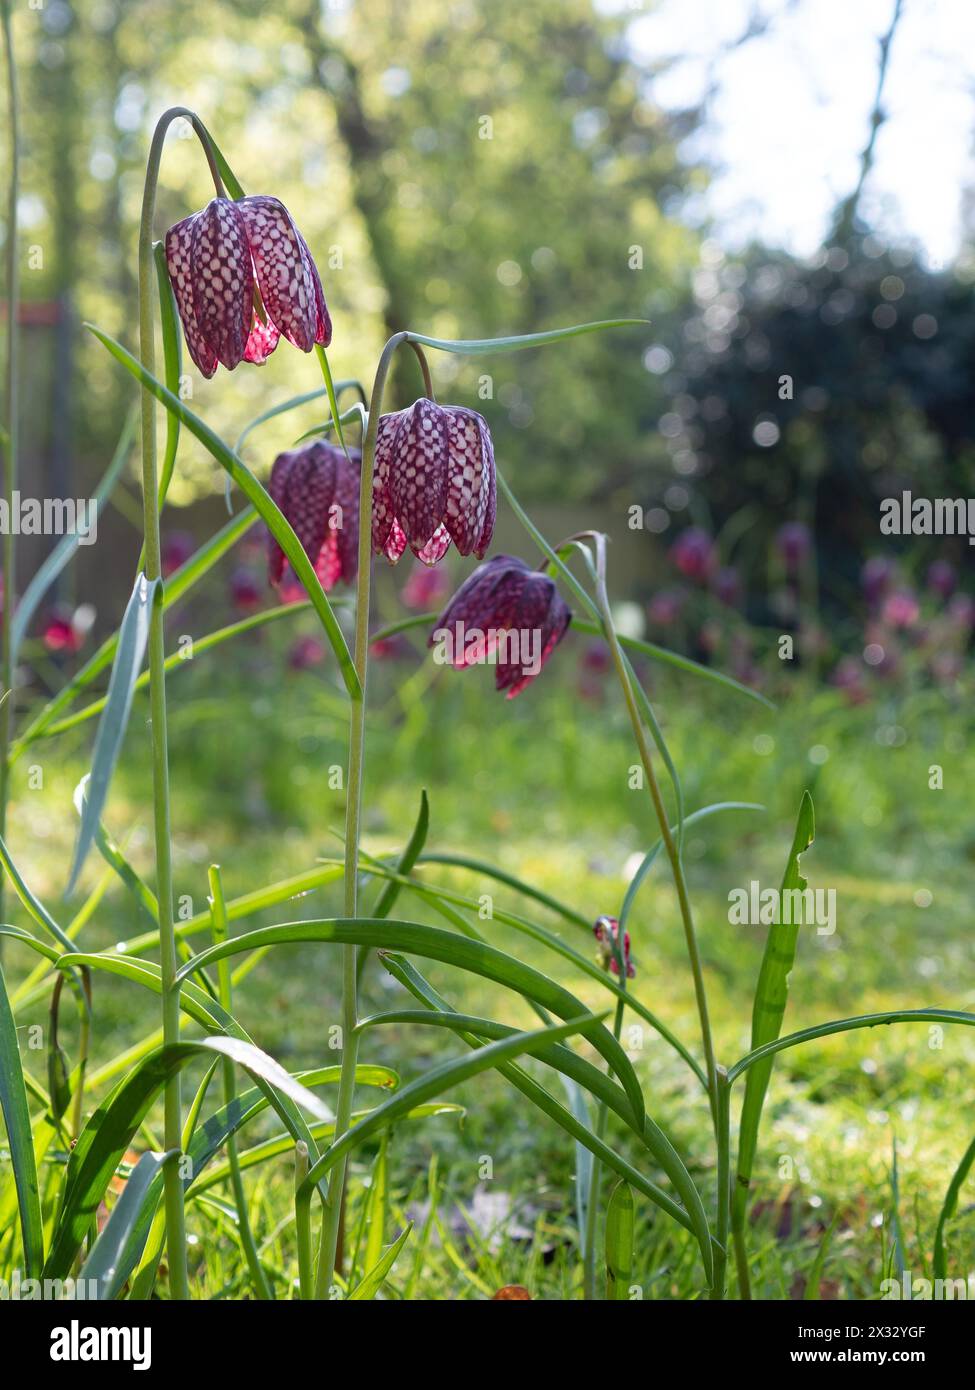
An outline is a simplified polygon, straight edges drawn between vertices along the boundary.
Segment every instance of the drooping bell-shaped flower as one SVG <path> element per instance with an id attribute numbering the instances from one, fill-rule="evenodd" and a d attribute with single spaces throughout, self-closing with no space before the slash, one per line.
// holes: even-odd
<path id="1" fill-rule="evenodd" d="M 493 534 L 496 511 L 496 477 L 493 445 L 488 427 L 481 414 L 464 407 L 439 405 L 423 397 L 407 409 L 381 417 L 378 427 L 373 488 L 372 549 L 395 565 L 408 544 L 416 556 L 427 565 L 437 564 L 453 541 L 460 554 L 484 556 Z"/>
<path id="2" fill-rule="evenodd" d="M 324 589 L 329 591 L 340 579 L 350 584 L 355 580 L 357 569 L 360 463 L 361 456 L 358 450 L 349 450 L 351 465 L 341 448 L 317 440 L 281 454 L 274 460 L 268 490 L 271 498 L 289 521 L 313 566 Z M 268 536 L 268 578 L 272 585 L 280 585 L 285 573 L 285 555 L 273 536 Z"/>
<path id="3" fill-rule="evenodd" d="M 217 196 L 203 209 L 171 227 L 165 238 L 167 266 L 190 355 L 204 377 L 212 377 L 219 362 L 232 371 L 242 360 L 261 365 L 275 349 L 281 335 L 306 353 L 316 344 L 329 345 L 332 330 L 319 275 L 306 244 L 284 205 L 271 196 L 257 195 L 235 200 Z"/>
<path id="4" fill-rule="evenodd" d="M 523 560 L 500 554 L 479 566 L 456 592 L 431 633 L 428 644 L 436 649 L 434 658 L 459 669 L 475 664 L 492 664 L 496 666 L 495 686 L 511 699 L 535 679 L 569 626 L 572 614 L 549 576 L 531 569 Z"/>
<path id="5" fill-rule="evenodd" d="M 635 967 L 630 957 L 630 937 L 628 931 L 624 931 L 621 951 L 619 943 L 619 923 L 617 919 L 609 916 L 601 916 L 596 921 L 593 928 L 599 949 L 600 960 L 602 967 L 619 976 L 620 970 L 619 957 L 621 955 L 626 977 L 632 978 L 636 975 Z"/>

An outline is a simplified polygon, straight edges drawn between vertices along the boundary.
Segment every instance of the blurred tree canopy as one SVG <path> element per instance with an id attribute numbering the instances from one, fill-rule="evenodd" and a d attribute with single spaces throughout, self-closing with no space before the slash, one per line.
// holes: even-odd
<path id="1" fill-rule="evenodd" d="M 674 311 L 696 260 L 698 236 L 679 223 L 680 200 L 703 176 L 678 158 L 678 144 L 694 120 L 666 121 L 653 103 L 651 76 L 628 61 L 623 40 L 625 18 L 601 17 L 587 0 L 456 0 L 453 4 L 319 0 L 198 4 L 172 0 L 48 0 L 41 11 L 19 14 L 16 36 L 25 79 L 24 241 L 41 252 L 25 275 L 25 300 L 70 300 L 77 318 L 91 319 L 132 344 L 136 325 L 135 254 L 143 168 L 153 122 L 166 106 L 182 103 L 200 112 L 248 191 L 274 192 L 291 208 L 320 265 L 335 326 L 333 370 L 368 380 L 383 338 L 406 325 L 441 336 L 486 336 L 613 316 L 647 317 Z M 640 360 L 650 331 L 488 363 L 436 356 L 437 388 L 480 407 L 499 428 L 502 458 L 527 494 L 586 497 L 606 475 L 633 476 L 646 460 L 638 419 L 659 410 L 665 397 Z M 265 368 L 193 383 L 196 408 L 229 437 L 274 399 L 321 384 L 316 365 L 283 347 Z M 96 468 L 111 448 L 131 386 L 87 334 L 76 332 L 72 444 Z M 211 197 L 202 153 L 184 129 L 167 143 L 155 234 Z M 215 482 L 211 463 L 189 439 L 181 463 L 176 502 Z M 299 430 L 293 418 L 262 435 L 262 451 L 286 443 Z M 394 387 L 401 402 L 417 392 L 415 366 L 404 361 Z"/>
<path id="2" fill-rule="evenodd" d="M 884 248 L 856 220 L 855 195 L 838 208 L 836 241 L 810 263 L 759 246 L 732 258 L 684 215 L 708 177 L 686 154 L 701 113 L 664 114 L 654 100 L 655 70 L 636 64 L 626 44 L 628 10 L 611 15 L 589 0 L 281 0 L 273 7 L 254 0 L 46 0 L 41 9 L 19 8 L 14 28 L 23 78 L 25 312 L 58 305 L 61 329 L 30 329 L 23 388 L 25 473 L 51 454 L 69 455 L 61 474 L 84 487 L 105 467 L 134 385 L 79 325 L 89 318 L 132 345 L 136 336 L 136 245 L 145 157 L 154 120 L 170 104 L 199 111 L 248 191 L 276 193 L 291 209 L 319 262 L 334 322 L 333 371 L 368 381 L 384 337 L 405 325 L 443 337 L 522 332 L 607 316 L 649 317 L 652 325 L 540 352 L 477 361 L 434 354 L 435 385 L 444 396 L 481 408 L 494 427 L 500 461 L 528 499 L 606 500 L 623 516 L 632 501 L 663 511 L 673 531 L 693 522 L 770 533 L 788 517 L 814 525 L 830 561 L 852 572 L 857 552 L 876 537 L 876 499 L 922 478 L 930 495 L 966 492 L 972 457 L 973 267 L 963 259 L 951 271 L 933 275 L 910 249 Z M 282 345 L 266 367 L 192 382 L 195 409 L 232 441 L 246 421 L 275 401 L 321 384 L 315 362 Z M 174 128 L 164 157 L 156 236 L 212 196 L 205 161 L 188 128 Z M 268 426 L 248 444 L 248 458 L 263 474 L 273 454 L 325 414 L 317 404 Z M 221 487 L 209 457 L 184 433 L 174 503 Z M 400 404 L 421 389 L 415 364 L 405 356 L 393 384 Z"/>

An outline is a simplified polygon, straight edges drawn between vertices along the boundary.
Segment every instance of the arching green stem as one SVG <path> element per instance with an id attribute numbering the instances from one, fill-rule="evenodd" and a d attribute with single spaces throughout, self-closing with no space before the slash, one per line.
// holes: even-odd
<path id="1" fill-rule="evenodd" d="M 359 525 L 354 662 L 361 689 L 359 697 L 351 700 L 349 754 L 347 777 L 344 874 L 344 916 L 357 916 L 358 853 L 361 816 L 365 713 L 368 664 L 370 588 L 372 551 L 372 481 L 377 434 L 385 388 L 395 350 L 408 339 L 405 332 L 390 337 L 382 352 L 374 381 L 362 451 L 359 502 Z M 336 1107 L 335 1143 L 343 1136 L 350 1123 L 358 1052 L 357 1011 L 356 945 L 342 946 L 342 1068 Z M 335 1272 L 338 1241 L 347 1169 L 347 1157 L 342 1158 L 331 1176 L 323 1224 L 315 1296 L 325 1298 Z"/>
<path id="2" fill-rule="evenodd" d="M 179 1042 L 180 1021 L 179 992 L 175 980 L 177 966 L 172 877 L 162 586 L 160 582 L 153 601 L 149 639 L 150 700 L 157 901 L 159 914 L 162 1016 L 164 1043 Z M 223 194 L 223 185 L 209 136 L 195 114 L 183 107 L 172 107 L 159 118 L 153 134 L 146 171 L 140 229 L 138 266 L 139 294 L 140 361 L 150 374 L 155 370 L 153 306 L 154 297 L 153 224 L 157 186 L 165 136 L 172 121 L 181 117 L 190 121 L 204 149 L 218 196 Z M 177 1070 L 166 1084 L 164 1102 L 164 1147 L 176 1153 L 163 1170 L 170 1288 L 173 1299 L 189 1298 L 182 1185 L 178 1165 L 182 1139 L 180 1079 Z M 150 581 L 161 578 L 159 511 L 154 397 L 142 387 L 142 474 L 145 572 Z"/>

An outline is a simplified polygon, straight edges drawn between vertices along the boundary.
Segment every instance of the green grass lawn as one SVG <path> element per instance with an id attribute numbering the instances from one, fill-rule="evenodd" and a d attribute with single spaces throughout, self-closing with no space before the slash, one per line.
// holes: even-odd
<path id="1" fill-rule="evenodd" d="M 928 693 L 852 708 L 796 679 L 776 713 L 693 680 L 650 669 L 651 692 L 683 783 L 686 810 L 729 799 L 762 802 L 765 813 L 730 811 L 688 828 L 685 851 L 720 1060 L 730 1064 L 749 1049 L 751 1002 L 766 929 L 728 923 L 728 891 L 753 881 L 778 886 L 804 786 L 814 795 L 818 834 L 802 865 L 812 887 L 836 889 L 837 931 L 828 936 L 803 927 L 784 1031 L 886 1007 L 975 1007 L 968 889 L 974 840 L 969 811 L 972 767 L 967 706 Z M 411 833 L 422 785 L 432 804 L 428 850 L 454 850 L 496 863 L 591 917 L 618 912 L 629 874 L 656 838 L 649 797 L 627 785 L 636 756 L 613 685 L 594 703 L 574 689 L 581 639 L 571 638 L 525 695 L 511 703 L 494 694 L 488 672 L 442 673 L 430 663 L 376 663 L 371 687 L 363 843 L 371 854 L 397 850 Z M 975 1039 L 968 1030 L 911 1025 L 855 1032 L 786 1052 L 777 1059 L 764 1115 L 750 1241 L 755 1296 L 799 1298 L 826 1228 L 837 1219 L 820 1286 L 823 1296 L 875 1297 L 893 1259 L 891 1156 L 896 1141 L 904 1264 L 919 1276 L 928 1271 L 936 1216 L 953 1170 L 972 1135 Z M 329 767 L 345 764 L 345 710 L 330 670 L 284 674 L 277 637 L 260 637 L 232 659 L 208 658 L 170 683 L 176 890 L 186 914 L 206 908 L 207 864 L 220 862 L 228 898 L 340 854 L 345 792 L 329 786 Z M 482 1298 L 504 1284 L 524 1283 L 537 1298 L 579 1297 L 573 1144 L 493 1072 L 445 1097 L 464 1109 L 402 1123 L 392 1135 L 387 1240 L 411 1217 L 419 1223 L 387 1287 L 387 1295 L 435 1299 Z M 290 947 L 267 955 L 238 987 L 234 1011 L 256 1042 L 292 1070 L 335 1062 L 327 1031 L 339 1018 L 338 952 L 327 946 Z M 64 924 L 73 912 L 62 900 L 75 825 L 70 792 L 86 768 L 94 724 L 34 747 L 16 767 L 10 846 L 30 885 Z M 675 893 L 662 859 L 642 887 L 630 920 L 637 974 L 631 988 L 700 1056 L 696 1014 Z M 668 1130 L 710 1203 L 714 1184 L 706 1096 L 678 1056 L 650 1030 L 633 1034 L 623 1031 L 655 1119 Z M 139 871 L 152 870 L 145 697 L 138 697 L 105 822 Z M 214 1185 L 188 1211 L 194 1293 L 234 1297 L 242 1275 L 227 1185 Z M 705 1290 L 693 1240 L 640 1199 L 636 1276 L 647 1298 L 699 1296 Z M 265 1258 L 283 1296 L 296 1273 L 292 1218 L 292 1160 L 288 1152 L 246 1172 Z M 94 1068 L 157 1026 L 157 1001 L 131 984 L 102 975 L 95 980 Z M 387 1063 L 409 1080 L 464 1044 L 442 1030 L 395 1027 L 367 1031 L 359 1060 Z M 536 919 L 594 960 L 593 937 L 474 872 L 429 865 L 423 877 Z M 493 943 L 550 972 L 594 1009 L 611 1002 L 599 983 L 519 933 L 474 915 L 473 922 Z M 460 1010 L 530 1027 L 534 1017 L 516 996 L 439 966 L 427 975 Z M 88 949 L 106 949 L 147 929 L 127 888 L 114 879 L 80 937 Z M 341 913 L 340 882 L 234 927 Z M 965 1277 L 974 1266 L 975 1221 L 964 1194 L 949 1236 L 949 1273 Z M 372 959 L 364 976 L 361 1013 L 410 1005 L 404 990 Z M 355 1162 L 345 1248 L 352 1250 L 369 1195 L 375 1149 L 364 1149 Z M 447 926 L 427 904 L 405 891 L 393 915 Z M 34 963 L 17 943 L 4 944 L 4 969 L 14 986 Z M 278 1131 L 271 1118 L 242 1139 L 242 1149 Z M 17 1024 L 45 1021 L 47 1002 L 39 999 Z M 105 868 L 93 854 L 82 883 L 88 890 Z M 142 1141 L 158 1143 L 162 1120 L 154 1113 Z M 929 767 L 944 767 L 944 789 L 929 789 Z M 42 768 L 43 787 L 27 790 L 28 767 Z M 31 1070 L 46 1085 L 44 1052 Z"/>

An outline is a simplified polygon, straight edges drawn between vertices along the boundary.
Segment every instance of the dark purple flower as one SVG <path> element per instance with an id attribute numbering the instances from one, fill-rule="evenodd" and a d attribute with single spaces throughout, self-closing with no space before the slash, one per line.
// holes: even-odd
<path id="1" fill-rule="evenodd" d="M 205 378 L 212 377 L 219 362 L 232 371 L 242 360 L 261 365 L 274 350 L 281 335 L 306 353 L 316 344 L 329 345 L 332 331 L 319 276 L 306 244 L 286 208 L 276 198 L 260 195 L 234 201 L 221 196 L 213 199 L 207 207 L 173 226 L 166 234 L 165 245 L 168 270 L 190 355 Z M 258 293 L 263 310 L 256 309 Z"/>
<path id="2" fill-rule="evenodd" d="M 735 605 L 740 600 L 742 589 L 740 575 L 734 567 L 723 567 L 718 569 L 713 578 L 711 587 L 713 592 L 720 602 L 730 607 Z"/>
<path id="3" fill-rule="evenodd" d="M 357 569 L 360 455 L 358 450 L 350 450 L 351 465 L 341 448 L 316 440 L 280 455 L 275 459 L 268 488 L 269 494 L 294 529 L 325 590 L 330 590 L 340 578 L 350 584 L 355 580 Z M 272 585 L 279 585 L 285 572 L 285 556 L 274 537 L 268 536 L 268 579 Z"/>
<path id="4" fill-rule="evenodd" d="M 811 535 L 807 526 L 800 522 L 788 522 L 780 527 L 775 538 L 776 547 L 783 560 L 786 570 L 790 574 L 795 574 L 811 551 Z"/>
<path id="5" fill-rule="evenodd" d="M 679 589 L 672 590 L 662 590 L 655 594 L 647 606 L 648 619 L 653 623 L 662 626 L 668 626 L 678 618 L 687 598 L 686 592 Z"/>
<path id="6" fill-rule="evenodd" d="M 682 574 L 696 582 L 703 583 L 708 580 L 716 564 L 717 556 L 713 540 L 702 528 L 693 527 L 684 531 L 675 541 L 670 552 L 673 561 Z"/>
<path id="7" fill-rule="evenodd" d="M 230 578 L 230 588 L 231 600 L 237 609 L 244 612 L 251 612 L 260 605 L 262 597 L 261 589 L 256 576 L 252 570 L 244 565 L 234 570 Z"/>
<path id="8" fill-rule="evenodd" d="M 375 554 L 384 553 L 392 564 L 398 561 L 408 543 L 414 554 L 427 565 L 437 564 L 453 541 L 461 555 L 475 554 L 482 559 L 493 534 L 496 510 L 496 482 L 493 444 L 486 421 L 476 412 L 464 407 L 442 407 L 423 397 L 403 411 L 381 417 L 377 436 L 374 479 L 372 544 Z"/>
<path id="9" fill-rule="evenodd" d="M 956 586 L 957 578 L 955 569 L 947 560 L 936 560 L 929 567 L 927 573 L 927 586 L 944 599 L 948 599 L 952 594 Z"/>
<path id="10" fill-rule="evenodd" d="M 866 601 L 872 605 L 878 604 L 886 593 L 893 578 L 894 566 L 887 558 L 875 556 L 867 560 L 861 569 L 861 585 Z"/>
<path id="11" fill-rule="evenodd" d="M 184 530 L 169 533 L 163 537 L 161 545 L 161 570 L 163 578 L 167 578 L 184 564 L 194 552 L 195 544 L 193 537 Z"/>
<path id="12" fill-rule="evenodd" d="M 617 919 L 609 916 L 600 916 L 594 925 L 594 934 L 599 945 L 600 962 L 604 968 L 617 975 L 620 973 L 617 955 L 619 951 L 619 924 Z M 628 930 L 623 932 L 622 955 L 626 978 L 633 978 L 636 972 L 630 956 L 630 938 Z"/>
<path id="13" fill-rule="evenodd" d="M 948 605 L 947 613 L 952 623 L 961 628 L 970 628 L 975 626 L 975 602 L 969 594 L 960 592 L 954 595 Z"/>
<path id="14" fill-rule="evenodd" d="M 297 639 L 292 646 L 289 655 L 289 666 L 296 671 L 302 671 L 320 663 L 324 659 L 325 649 L 322 643 L 316 638 L 312 636 L 304 636 Z"/>
<path id="15" fill-rule="evenodd" d="M 600 675 L 607 673 L 612 667 L 612 659 L 610 651 L 606 643 L 598 638 L 588 642 L 582 654 L 581 663 L 584 670 L 593 674 Z"/>
<path id="16" fill-rule="evenodd" d="M 432 631 L 427 645 L 441 647 L 444 661 L 459 669 L 478 663 L 496 664 L 496 689 L 506 690 L 509 700 L 526 687 L 538 674 L 569 626 L 571 613 L 550 577 L 532 569 L 519 558 L 499 555 L 479 566 L 456 592 Z"/>

